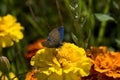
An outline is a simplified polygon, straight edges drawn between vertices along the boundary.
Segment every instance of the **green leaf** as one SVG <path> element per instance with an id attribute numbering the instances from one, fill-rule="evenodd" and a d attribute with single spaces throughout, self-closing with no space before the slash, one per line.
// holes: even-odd
<path id="1" fill-rule="evenodd" d="M 72 38 L 75 43 L 78 44 L 78 38 L 76 37 L 77 36 L 72 33 L 71 36 L 72 34 Z"/>
<path id="2" fill-rule="evenodd" d="M 116 39 L 115 40 L 118 45 L 120 45 L 120 40 Z"/>
<path id="3" fill-rule="evenodd" d="M 101 21 L 106 21 L 110 20 L 115 21 L 115 19 L 114 18 L 107 14 L 96 13 L 95 15 L 98 20 Z"/>
<path id="4" fill-rule="evenodd" d="M 113 0 L 113 4 L 116 9 L 119 9 L 119 3 L 118 3 L 114 1 Z"/>

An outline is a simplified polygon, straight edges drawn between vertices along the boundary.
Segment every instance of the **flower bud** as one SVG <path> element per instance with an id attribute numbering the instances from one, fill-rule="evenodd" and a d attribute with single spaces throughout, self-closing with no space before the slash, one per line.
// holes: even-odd
<path id="1" fill-rule="evenodd" d="M 4 56 L 0 56 L 0 71 L 4 72 L 2 73 L 7 73 L 8 72 L 10 68 L 10 64 L 8 59 L 6 59 L 8 58 Z"/>

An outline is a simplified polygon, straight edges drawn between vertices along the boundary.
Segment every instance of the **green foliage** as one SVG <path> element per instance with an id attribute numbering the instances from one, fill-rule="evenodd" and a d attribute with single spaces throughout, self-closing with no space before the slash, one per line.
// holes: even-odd
<path id="1" fill-rule="evenodd" d="M 106 21 L 110 20 L 114 21 L 114 18 L 106 14 L 98 14 L 96 13 L 95 15 L 98 20 L 101 21 Z"/>
<path id="2" fill-rule="evenodd" d="M 23 25 L 25 29 L 23 33 L 24 33 L 24 39 L 12 47 L 7 48 L 3 49 L 3 55 L 8 57 L 10 61 L 11 65 L 11 71 L 12 71 L 17 75 L 24 73 L 25 73 L 30 69 L 29 67 L 29 63 L 25 58 L 24 56 L 27 51 L 27 49 L 28 45 L 36 41 L 41 38 L 46 38 L 51 30 L 56 27 L 63 25 L 65 29 L 64 40 L 63 39 L 64 43 L 66 41 L 73 42 L 77 45 L 82 47 L 87 48 L 91 46 L 97 46 L 104 45 L 115 50 L 120 50 L 120 1 L 118 0 L 50 0 L 1 0 L 0 3 L 0 16 L 3 16 L 7 14 L 11 14 L 17 17 L 18 21 Z M 25 76 L 25 74 L 18 76 L 20 80 L 22 80 Z M 56 4 L 56 1 L 58 1 L 58 4 Z M 59 8 L 57 7 L 59 4 Z M 59 13 L 60 10 L 60 15 Z"/>

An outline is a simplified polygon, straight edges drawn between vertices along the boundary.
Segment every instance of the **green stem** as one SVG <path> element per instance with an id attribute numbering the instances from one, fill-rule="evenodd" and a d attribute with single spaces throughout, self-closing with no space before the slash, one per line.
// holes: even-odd
<path id="1" fill-rule="evenodd" d="M 98 40 L 97 40 L 99 44 L 101 42 L 104 36 L 104 34 L 107 22 L 105 21 L 101 23 L 101 25 L 98 35 Z M 104 10 L 104 13 L 108 13 L 109 9 L 109 7 L 111 0 L 107 0 L 107 3 Z"/>
<path id="2" fill-rule="evenodd" d="M 0 47 L 0 56 L 4 55 L 2 53 L 2 47 Z"/>
<path id="3" fill-rule="evenodd" d="M 106 24 L 106 22 L 102 22 L 101 25 L 101 26 L 98 37 L 98 43 L 102 41 L 104 35 Z"/>
<path id="4" fill-rule="evenodd" d="M 9 73 L 6 74 L 6 75 L 8 79 L 9 80 L 11 80 L 10 77 Z"/>

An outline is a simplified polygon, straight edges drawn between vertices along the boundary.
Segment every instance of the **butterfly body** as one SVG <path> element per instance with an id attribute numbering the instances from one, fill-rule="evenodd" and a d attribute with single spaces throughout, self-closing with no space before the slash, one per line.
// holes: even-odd
<path id="1" fill-rule="evenodd" d="M 64 28 L 62 27 L 58 27 L 60 28 L 56 28 L 54 29 L 50 32 L 46 41 L 42 43 L 42 45 L 49 48 L 54 48 L 59 47 L 63 44 L 62 43 L 64 32 Z"/>

